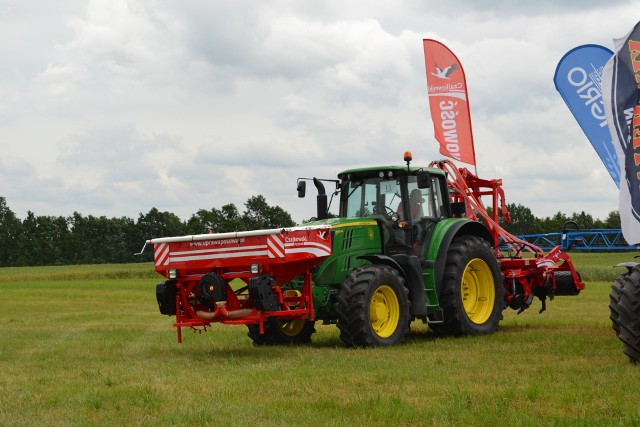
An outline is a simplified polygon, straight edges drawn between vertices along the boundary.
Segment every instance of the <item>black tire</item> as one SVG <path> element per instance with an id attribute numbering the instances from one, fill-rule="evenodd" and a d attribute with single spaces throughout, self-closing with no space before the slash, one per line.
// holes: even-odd
<path id="1" fill-rule="evenodd" d="M 620 327 L 619 339 L 624 343 L 624 352 L 629 358 L 631 362 L 636 363 L 640 360 L 640 266 L 636 265 L 629 270 L 628 274 L 623 275 L 623 285 L 620 289 L 619 300 L 617 305 L 618 311 L 618 323 Z"/>
<path id="2" fill-rule="evenodd" d="M 574 296 L 579 295 L 580 291 L 577 286 L 573 279 L 572 272 L 570 271 L 557 271 L 554 273 L 555 277 L 556 287 L 554 295 L 557 296 Z M 576 273 L 581 281 L 580 275 L 577 271 Z"/>
<path id="3" fill-rule="evenodd" d="M 494 251 L 485 240 L 475 236 L 462 236 L 455 239 L 448 248 L 446 263 L 442 280 L 442 288 L 439 300 L 443 311 L 444 322 L 428 324 L 437 336 L 455 336 L 489 334 L 498 330 L 504 306 L 504 296 L 503 277 Z"/>
<path id="4" fill-rule="evenodd" d="M 625 274 L 620 274 L 622 275 L 617 276 L 611 286 L 611 290 L 610 294 L 609 299 L 610 318 L 612 322 L 612 327 L 615 332 L 618 338 L 620 334 L 620 325 L 618 320 L 619 316 L 618 307 L 620 296 L 620 292 L 624 284 L 624 280 Z"/>
<path id="5" fill-rule="evenodd" d="M 260 334 L 259 324 L 248 325 L 248 337 L 253 340 L 254 345 L 258 346 L 269 345 L 296 345 L 309 344 L 311 341 L 311 335 L 316 332 L 315 327 L 315 322 L 304 319 L 280 320 L 269 318 L 264 322 L 264 333 Z"/>
<path id="6" fill-rule="evenodd" d="M 348 347 L 371 347 L 396 345 L 403 342 L 409 329 L 409 308 L 408 291 L 404 284 L 404 280 L 394 268 L 382 265 L 367 265 L 354 270 L 345 281 L 338 296 L 337 325 L 340 331 L 340 338 Z"/>

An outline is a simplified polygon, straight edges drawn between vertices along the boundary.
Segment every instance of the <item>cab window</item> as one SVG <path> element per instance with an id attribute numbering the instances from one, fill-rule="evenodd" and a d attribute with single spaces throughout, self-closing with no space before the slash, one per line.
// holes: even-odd
<path id="1" fill-rule="evenodd" d="M 418 188 L 417 180 L 415 176 L 408 176 L 408 184 L 409 204 L 411 212 L 411 220 L 415 221 L 423 217 L 436 218 L 443 216 L 444 212 L 443 201 L 440 183 L 440 179 L 436 176 L 432 176 L 432 182 L 430 188 Z"/>
<path id="2" fill-rule="evenodd" d="M 394 206 L 398 204 L 401 199 L 400 186 L 396 179 L 391 179 L 375 178 L 371 177 L 356 181 L 349 182 L 347 190 L 347 199 L 345 213 L 346 218 L 367 217 L 376 214 L 384 214 L 390 209 L 395 209 Z"/>

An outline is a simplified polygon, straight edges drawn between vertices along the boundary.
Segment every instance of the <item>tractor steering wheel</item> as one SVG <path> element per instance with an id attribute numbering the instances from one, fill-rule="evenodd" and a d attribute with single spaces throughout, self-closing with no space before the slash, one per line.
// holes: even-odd
<path id="1" fill-rule="evenodd" d="M 385 213 L 393 222 L 397 221 L 399 217 L 396 211 L 395 211 L 390 207 L 385 205 L 384 207 L 385 209 Z"/>

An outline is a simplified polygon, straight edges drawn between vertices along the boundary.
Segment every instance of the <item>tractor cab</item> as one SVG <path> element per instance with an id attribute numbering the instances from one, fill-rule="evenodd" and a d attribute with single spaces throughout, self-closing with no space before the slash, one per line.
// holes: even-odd
<path id="1" fill-rule="evenodd" d="M 450 210 L 445 177 L 441 170 L 412 167 L 389 166 L 373 168 L 352 169 L 339 174 L 340 184 L 340 218 L 373 218 L 379 223 L 383 239 L 383 251 L 388 254 L 401 253 L 412 253 L 416 255 L 423 253 L 423 243 L 429 240 L 427 235 L 434 224 L 447 215 Z"/>

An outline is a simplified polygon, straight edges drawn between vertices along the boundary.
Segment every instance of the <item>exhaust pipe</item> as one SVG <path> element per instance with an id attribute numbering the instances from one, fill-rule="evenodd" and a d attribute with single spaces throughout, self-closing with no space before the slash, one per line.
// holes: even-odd
<path id="1" fill-rule="evenodd" d="M 320 180 L 314 177 L 313 182 L 316 187 L 318 191 L 317 200 L 317 219 L 319 220 L 323 219 L 327 219 L 327 197 L 324 186 Z"/>

